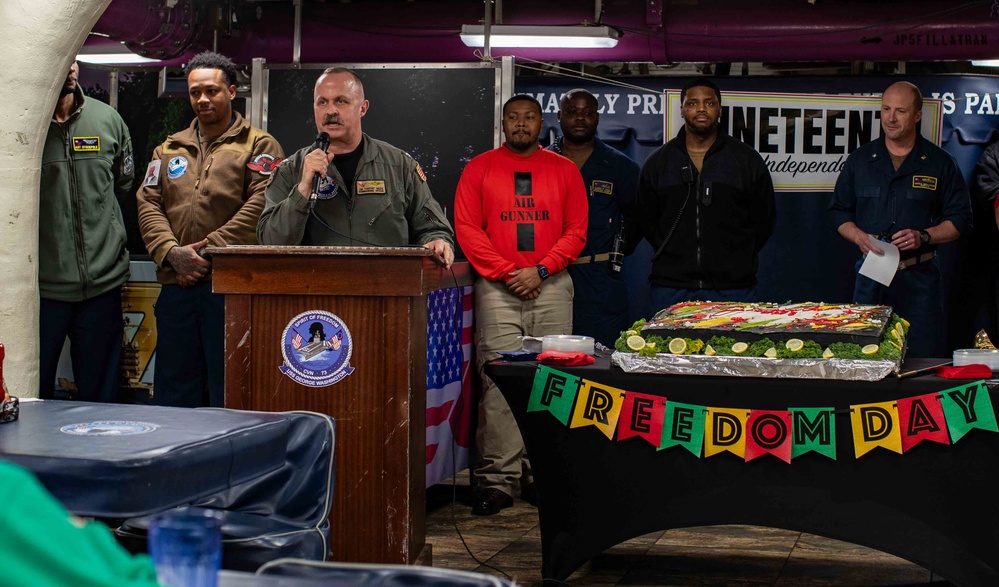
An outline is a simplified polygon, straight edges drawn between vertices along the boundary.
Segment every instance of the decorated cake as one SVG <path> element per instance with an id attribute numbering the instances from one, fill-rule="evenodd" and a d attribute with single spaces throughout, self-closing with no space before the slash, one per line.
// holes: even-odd
<path id="1" fill-rule="evenodd" d="M 879 343 L 891 319 L 892 309 L 888 306 L 843 304 L 805 303 L 790 304 L 692 301 L 674 305 L 657 313 L 642 331 L 662 335 L 698 338 L 708 338 L 715 334 L 728 336 L 738 341 L 752 342 L 765 337 L 775 341 L 784 341 L 794 338 L 806 338 L 823 345 L 838 342 L 850 342 L 862 345 Z"/>
<path id="2" fill-rule="evenodd" d="M 663 354 L 676 355 L 695 355 L 792 359 L 859 359 L 900 361 L 909 324 L 887 306 L 811 303 L 789 304 L 693 301 L 677 304 L 657 313 L 651 322 L 639 321 L 622 333 L 615 346 L 618 351 L 651 357 Z"/>

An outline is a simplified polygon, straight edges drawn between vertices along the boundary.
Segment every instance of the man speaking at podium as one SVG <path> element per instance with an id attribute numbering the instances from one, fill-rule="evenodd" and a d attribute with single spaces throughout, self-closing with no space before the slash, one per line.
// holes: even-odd
<path id="1" fill-rule="evenodd" d="M 361 119 L 369 109 L 360 78 L 351 69 L 335 67 L 326 69 L 317 81 L 314 92 L 314 115 L 319 136 L 315 145 L 300 149 L 279 166 L 266 190 L 266 204 L 256 229 L 259 242 L 266 245 L 392 246 L 421 245 L 432 251 L 450 267 L 453 261 L 454 232 L 437 201 L 433 198 L 420 165 L 407 153 L 387 143 L 372 138 L 362 132 Z"/>

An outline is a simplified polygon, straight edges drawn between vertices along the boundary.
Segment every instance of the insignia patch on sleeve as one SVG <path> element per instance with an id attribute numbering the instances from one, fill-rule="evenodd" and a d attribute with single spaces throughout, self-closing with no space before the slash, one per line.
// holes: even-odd
<path id="1" fill-rule="evenodd" d="M 282 160 L 275 157 L 269 154 L 262 154 L 255 157 L 251 162 L 247 163 L 247 168 L 257 172 L 263 175 L 271 175 Z"/>
<path id="2" fill-rule="evenodd" d="M 931 190 L 935 191 L 937 188 L 937 178 L 929 176 L 921 176 L 917 175 L 913 176 L 912 187 L 915 188 Z"/>
<path id="3" fill-rule="evenodd" d="M 427 182 L 427 178 L 419 163 L 417 161 L 416 166 L 416 172 L 423 182 Z"/>
<path id="4" fill-rule="evenodd" d="M 160 171 L 162 160 L 153 160 L 148 165 L 143 182 L 143 186 L 154 186 L 158 185 Z"/>

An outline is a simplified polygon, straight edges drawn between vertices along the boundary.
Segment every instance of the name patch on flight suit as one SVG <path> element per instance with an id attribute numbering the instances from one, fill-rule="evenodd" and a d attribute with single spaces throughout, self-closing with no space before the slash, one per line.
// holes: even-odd
<path id="1" fill-rule="evenodd" d="M 937 178 L 929 176 L 920 176 L 913 176 L 912 187 L 922 189 L 933 190 L 937 190 Z"/>
<path id="2" fill-rule="evenodd" d="M 591 193 L 598 193 L 608 195 L 613 195 L 613 184 L 612 182 L 597 180 L 593 180 L 591 184 Z"/>
<path id="3" fill-rule="evenodd" d="M 356 188 L 355 192 L 357 195 L 380 194 L 386 194 L 387 192 L 384 180 L 358 180 L 356 183 Z"/>
<path id="4" fill-rule="evenodd" d="M 100 137 L 77 137 L 73 136 L 73 151 L 100 151 Z"/>

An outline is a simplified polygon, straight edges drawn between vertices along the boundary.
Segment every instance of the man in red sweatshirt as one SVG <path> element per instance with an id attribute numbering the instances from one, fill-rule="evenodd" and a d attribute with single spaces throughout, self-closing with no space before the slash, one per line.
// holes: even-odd
<path id="1" fill-rule="evenodd" d="M 481 372 L 485 363 L 499 357 L 499 352 L 520 350 L 523 337 L 572 333 L 573 284 L 565 269 L 579 255 L 585 243 L 588 214 L 587 191 L 574 163 L 559 154 L 541 149 L 538 140 L 542 127 L 541 105 L 531 96 L 515 95 L 503 105 L 504 145 L 473 158 L 464 170 L 455 197 L 456 234 L 461 248 L 479 275 L 475 285 L 475 308 L 477 361 L 483 384 L 476 441 L 483 458 L 475 473 L 479 489 L 471 512 L 476 515 L 491 515 L 511 505 L 518 484 L 523 499 L 536 505 L 536 492 L 523 441 L 510 408 L 495 384 Z"/>

